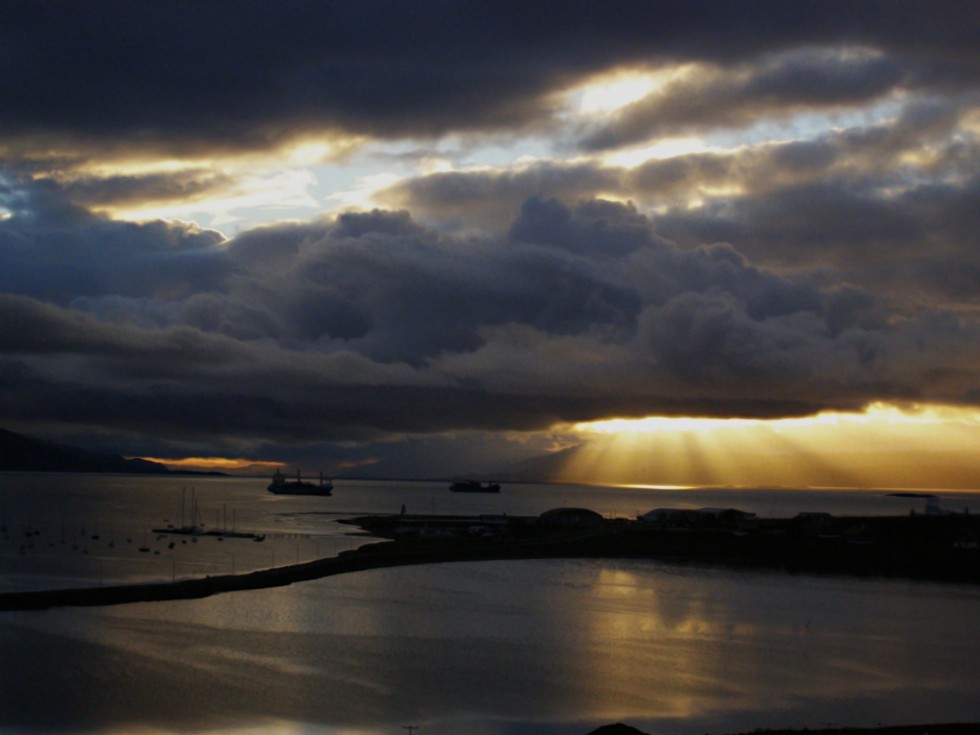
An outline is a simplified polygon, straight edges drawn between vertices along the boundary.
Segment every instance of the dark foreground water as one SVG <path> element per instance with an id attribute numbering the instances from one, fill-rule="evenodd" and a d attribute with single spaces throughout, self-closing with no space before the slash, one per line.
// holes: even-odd
<path id="1" fill-rule="evenodd" d="M 980 588 L 965 586 L 727 571 L 649 562 L 584 560 L 464 563 L 382 570 L 200 600 L 0 614 L 0 733 L 406 733 L 402 725 L 420 725 L 425 733 L 535 733 L 583 735 L 596 725 L 623 720 L 653 733 L 716 733 L 767 727 L 980 720 Z M 417 483 L 339 483 L 334 498 L 275 498 L 256 480 L 194 480 L 194 496 L 208 522 L 270 533 L 266 541 L 204 539 L 175 545 L 144 530 L 178 515 L 190 492 L 187 480 L 2 474 L 0 572 L 6 589 L 224 573 L 327 554 L 363 543 L 334 521 L 346 513 L 397 511 L 403 502 L 416 512 L 538 512 L 561 505 L 585 505 L 608 514 L 630 515 L 664 505 L 731 505 L 779 516 L 802 510 L 908 513 L 908 502 L 873 493 L 775 494 L 762 491 L 650 491 L 549 486 L 508 487 L 500 496 L 451 496 L 442 486 Z M 976 494 L 942 496 L 945 506 L 979 505 Z"/>

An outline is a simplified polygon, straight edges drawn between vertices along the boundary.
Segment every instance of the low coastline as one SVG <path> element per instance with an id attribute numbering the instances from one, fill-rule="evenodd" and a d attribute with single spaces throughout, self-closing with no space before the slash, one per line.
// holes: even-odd
<path id="1" fill-rule="evenodd" d="M 364 516 L 345 521 L 376 537 L 389 539 L 330 557 L 250 572 L 166 582 L 0 593 L 0 611 L 33 610 L 67 606 L 95 606 L 199 598 L 221 593 L 269 588 L 330 576 L 386 567 L 465 561 L 559 558 L 621 558 L 652 559 L 694 564 L 773 569 L 796 574 L 804 573 L 896 577 L 955 583 L 980 584 L 980 556 L 976 542 L 980 529 L 980 517 L 971 515 L 894 517 L 818 518 L 736 520 L 681 527 L 628 521 L 603 521 L 553 525 L 540 523 L 538 519 L 517 517 L 413 516 Z"/>
<path id="2" fill-rule="evenodd" d="M 758 729 L 748 733 L 740 733 L 737 735 L 802 735 L 806 733 L 818 732 L 822 735 L 975 735 L 980 732 L 980 723 L 951 723 L 929 724 L 893 726 L 881 726 L 870 728 L 830 727 L 815 731 L 791 729 Z M 628 725 L 619 723 L 600 727 L 587 735 L 648 735 L 642 731 Z"/>

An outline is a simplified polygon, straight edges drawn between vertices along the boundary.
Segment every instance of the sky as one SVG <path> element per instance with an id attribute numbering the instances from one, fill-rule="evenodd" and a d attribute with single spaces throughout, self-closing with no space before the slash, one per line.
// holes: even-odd
<path id="1" fill-rule="evenodd" d="M 0 426 L 38 437 L 158 459 L 213 458 L 356 476 L 434 477 L 522 468 L 554 478 L 593 482 L 978 487 L 980 474 L 973 452 L 980 435 L 980 4 L 970 1 L 676 2 L 60 2 L 0 0 Z"/>

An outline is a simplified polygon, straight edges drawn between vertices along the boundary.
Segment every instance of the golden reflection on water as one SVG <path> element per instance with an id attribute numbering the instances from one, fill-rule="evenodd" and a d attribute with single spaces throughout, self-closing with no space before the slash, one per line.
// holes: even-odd
<path id="1" fill-rule="evenodd" d="M 809 591 L 807 581 L 768 575 L 739 575 L 737 580 L 720 574 L 707 581 L 687 572 L 651 575 L 647 568 L 610 564 L 599 569 L 577 605 L 563 610 L 578 623 L 565 626 L 578 632 L 574 670 L 591 672 L 570 707 L 585 701 L 595 714 L 610 721 L 656 713 L 658 718 L 702 718 L 718 712 L 766 708 L 785 711 L 802 697 L 833 702 L 855 696 L 888 696 L 921 682 L 933 687 L 969 687 L 971 664 L 961 659 L 950 640 L 928 642 L 931 632 L 908 621 L 894 598 L 871 590 L 854 592 L 835 582 L 819 582 Z M 949 672 L 936 671 L 936 658 L 950 662 Z M 962 617 L 954 625 L 966 624 Z"/>
<path id="2" fill-rule="evenodd" d="M 883 711 L 915 704 L 914 712 L 928 720 L 930 692 L 942 691 L 944 717 L 963 713 L 975 691 L 979 650 L 973 628 L 980 595 L 972 588 L 725 571 L 633 561 L 551 561 L 461 563 L 374 571 L 266 590 L 169 603 L 140 604 L 85 611 L 62 610 L 26 619 L 26 629 L 56 630 L 53 652 L 27 642 L 32 653 L 52 664 L 35 683 L 41 696 L 75 685 L 69 672 L 84 670 L 95 680 L 96 706 L 107 725 L 97 733 L 133 732 L 117 722 L 152 724 L 173 717 L 177 701 L 196 731 L 216 733 L 397 733 L 401 724 L 423 724 L 420 735 L 465 732 L 503 733 L 492 721 L 628 722 L 654 733 L 656 722 L 690 723 L 718 732 L 710 723 L 750 714 L 752 727 L 820 726 L 841 703 L 863 702 L 860 725 L 873 724 Z M 79 648 L 67 642 L 81 639 L 99 646 Z M 568 727 L 567 733 L 584 733 L 594 728 Z"/>
<path id="3" fill-rule="evenodd" d="M 649 579 L 623 568 L 603 568 L 597 575 L 587 616 L 589 642 L 588 651 L 596 681 L 617 683 L 605 688 L 605 700 L 598 706 L 605 716 L 612 718 L 623 715 L 623 711 L 655 711 L 665 717 L 686 718 L 702 706 L 706 692 L 725 695 L 729 687 L 714 675 L 716 653 L 711 644 L 717 625 L 704 616 L 703 602 L 695 597 L 672 594 L 669 586 L 651 585 Z M 697 655 L 686 655 L 687 650 L 697 650 Z"/>

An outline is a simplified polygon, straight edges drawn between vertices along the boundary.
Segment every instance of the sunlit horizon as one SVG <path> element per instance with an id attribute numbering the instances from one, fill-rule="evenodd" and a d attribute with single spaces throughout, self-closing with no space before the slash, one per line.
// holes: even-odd
<path id="1" fill-rule="evenodd" d="M 973 456 L 980 441 L 980 413 L 974 409 L 937 404 L 890 404 L 876 401 L 859 412 L 828 411 L 810 416 L 771 419 L 649 416 L 641 418 L 615 418 L 579 423 L 558 430 L 566 440 L 541 459 L 546 462 L 520 479 L 652 489 L 725 488 L 943 490 L 980 490 L 980 467 Z M 174 470 L 233 471 L 286 468 L 290 463 L 237 457 L 144 458 Z M 332 468 L 335 475 L 358 465 L 349 463 Z"/>
<path id="2" fill-rule="evenodd" d="M 775 419 L 679 417 L 618 418 L 576 424 L 571 428 L 583 443 L 564 453 L 553 479 L 642 487 L 692 487 L 713 486 L 801 488 L 972 489 L 980 488 L 980 471 L 974 458 L 980 435 L 980 411 L 937 404 L 894 405 L 878 402 L 859 412 L 824 412 L 813 416 Z"/>
<path id="3" fill-rule="evenodd" d="M 168 458 L 160 458 L 148 456 L 139 456 L 134 458 L 162 464 L 171 469 L 212 470 L 238 470 L 248 468 L 268 468 L 272 469 L 285 467 L 286 463 L 275 461 L 255 460 L 244 458 L 205 457 L 190 457 L 178 459 Z"/>
<path id="4" fill-rule="evenodd" d="M 659 431 L 707 430 L 755 426 L 794 427 L 848 423 L 866 424 L 879 421 L 917 425 L 955 422 L 980 427 L 980 411 L 971 408 L 938 404 L 911 404 L 904 406 L 882 402 L 873 402 L 860 412 L 826 411 L 808 416 L 767 419 L 735 417 L 731 418 L 651 416 L 640 418 L 614 418 L 574 424 L 574 430 L 582 432 L 618 433 L 624 432 L 643 433 Z"/>

